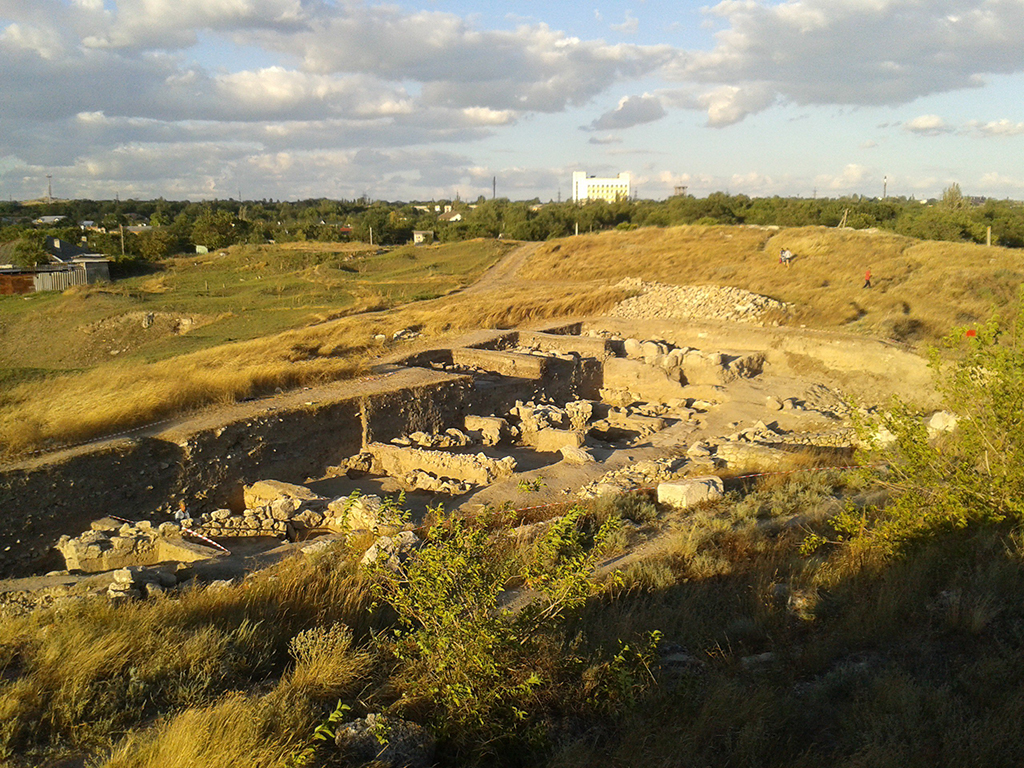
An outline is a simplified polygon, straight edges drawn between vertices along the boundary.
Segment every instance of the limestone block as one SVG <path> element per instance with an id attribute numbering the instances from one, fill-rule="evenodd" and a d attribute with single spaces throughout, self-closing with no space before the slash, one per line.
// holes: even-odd
<path id="1" fill-rule="evenodd" d="M 508 430 L 508 424 L 505 419 L 493 416 L 482 416 L 466 415 L 465 420 L 465 428 L 470 435 L 478 438 L 484 445 L 489 446 L 497 445 Z"/>
<path id="2" fill-rule="evenodd" d="M 571 429 L 579 431 L 584 431 L 594 415 L 595 407 L 595 402 L 588 400 L 579 400 L 570 402 L 565 405 L 565 411 L 569 419 Z"/>
<path id="3" fill-rule="evenodd" d="M 300 504 L 304 502 L 309 503 L 326 502 L 327 500 L 303 486 L 274 480 L 262 480 L 245 487 L 243 493 L 246 508 L 253 508 L 269 504 L 279 499 L 296 499 Z"/>
<path id="4" fill-rule="evenodd" d="M 500 459 L 491 459 L 481 452 L 475 455 L 457 454 L 394 446 L 380 443 L 371 443 L 366 449 L 372 454 L 375 471 L 394 477 L 404 477 L 416 469 L 440 477 L 446 477 L 482 485 L 490 484 L 496 480 L 510 477 L 515 471 L 516 463 L 514 457 L 504 457 Z"/>
<path id="5" fill-rule="evenodd" d="M 652 364 L 656 361 L 658 357 L 664 355 L 667 350 L 665 346 L 657 342 L 651 341 L 644 341 L 641 345 L 641 355 L 645 361 Z"/>
<path id="6" fill-rule="evenodd" d="M 566 445 L 559 448 L 562 455 L 562 460 L 569 464 L 581 465 L 595 462 L 595 458 L 583 448 L 569 445 Z"/>
<path id="7" fill-rule="evenodd" d="M 737 442 L 727 442 L 719 445 L 716 454 L 718 459 L 730 467 L 748 467 L 771 468 L 777 466 L 790 456 L 787 452 L 766 446 L 753 443 Z"/>
<path id="8" fill-rule="evenodd" d="M 363 496 L 348 496 L 340 497 L 330 502 L 328 506 L 329 517 L 328 524 L 332 529 L 341 532 L 356 530 L 375 530 L 380 523 L 380 513 L 384 506 L 383 500 L 378 495 L 367 495 Z"/>
<path id="9" fill-rule="evenodd" d="M 377 564 L 395 572 L 412 551 L 420 547 L 422 543 L 413 531 L 404 531 L 392 536 L 379 538 L 366 552 L 361 560 L 362 565 Z"/>
<path id="10" fill-rule="evenodd" d="M 281 498 L 271 502 L 268 506 L 268 510 L 270 515 L 273 519 L 285 521 L 290 520 L 299 508 L 301 503 L 297 500 L 292 498 Z"/>
<path id="11" fill-rule="evenodd" d="M 568 426 L 569 420 L 568 415 L 565 410 L 551 405 L 538 405 L 531 403 L 524 404 L 519 400 L 511 412 L 520 419 L 520 427 L 523 432 L 538 431 L 550 427 L 563 427 Z"/>
<path id="12" fill-rule="evenodd" d="M 624 343 L 624 350 L 628 359 L 638 359 L 642 357 L 642 345 L 639 340 L 632 338 L 627 338 Z"/>
<path id="13" fill-rule="evenodd" d="M 573 430 L 551 429 L 543 429 L 530 435 L 530 444 L 539 452 L 559 452 L 563 447 L 568 446 L 578 448 L 583 445 L 584 439 L 582 434 Z"/>
<path id="14" fill-rule="evenodd" d="M 658 502 L 679 509 L 684 509 L 704 501 L 719 498 L 723 495 L 723 486 L 721 478 L 713 475 L 704 476 L 661 483 L 657 487 Z"/>
<path id="15" fill-rule="evenodd" d="M 603 368 L 603 385 L 606 390 L 631 392 L 634 400 L 650 402 L 665 402 L 686 397 L 686 393 L 678 380 L 673 380 L 665 369 L 653 367 L 637 360 L 611 358 L 605 361 Z"/>

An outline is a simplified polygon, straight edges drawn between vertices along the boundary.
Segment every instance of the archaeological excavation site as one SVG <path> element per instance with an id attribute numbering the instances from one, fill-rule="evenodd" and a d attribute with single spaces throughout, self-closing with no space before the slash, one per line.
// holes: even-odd
<path id="1" fill-rule="evenodd" d="M 416 342 L 414 333 L 398 332 L 388 355 L 365 377 L 244 402 L 158 427 L 39 456 L 0 468 L 0 567 L 6 579 L 0 599 L 11 607 L 45 605 L 73 594 L 138 600 L 192 583 L 227 581 L 356 534 L 377 539 L 364 558 L 395 557 L 417 545 L 419 525 L 437 507 L 471 517 L 487 510 L 536 510 L 606 496 L 643 493 L 667 508 L 682 509 L 719 495 L 728 479 L 790 466 L 794 454 L 816 454 L 832 466 L 850 458 L 857 439 L 850 420 L 854 410 L 869 411 L 895 393 L 931 408 L 928 368 L 920 357 L 896 345 L 854 336 L 779 326 L 779 303 L 729 288 L 673 317 L 680 290 L 647 285 L 647 302 L 631 298 L 605 317 L 506 330 L 480 330 L 442 346 Z M 408 514 L 397 524 L 395 509 Z"/>
<path id="2" fill-rule="evenodd" d="M 993 453 L 991 445 L 1017 446 L 1022 363 L 995 323 L 957 326 L 966 307 L 933 287 L 953 285 L 946 270 L 917 294 L 879 278 L 873 290 L 833 287 L 845 265 L 810 241 L 790 268 L 773 261 L 786 230 L 708 227 L 672 236 L 697 240 L 686 263 L 675 239 L 651 257 L 626 232 L 509 246 L 457 292 L 385 309 L 362 303 L 319 314 L 299 329 L 143 364 L 141 338 L 166 350 L 198 345 L 210 324 L 186 331 L 133 315 L 98 348 L 113 384 L 91 403 L 128 408 L 138 376 L 161 403 L 176 396 L 158 385 L 259 381 L 160 411 L 103 412 L 97 430 L 58 430 L 48 403 L 26 414 L 25 442 L 5 449 L 0 480 L 0 766 L 15 768 L 360 768 L 839 765 L 936 765 L 1008 765 L 1017 744 L 988 745 L 994 732 L 1018 739 L 1024 551 L 1018 449 Z M 958 260 L 1004 276 L 1012 267 L 978 248 Z M 859 257 L 866 235 L 825 233 Z M 885 269 L 915 276 L 912 245 Z M 763 285 L 719 285 L 735 272 L 759 272 Z M 419 251 L 393 256 L 402 269 L 421 270 Z M 705 268 L 702 286 L 667 282 Z M 967 757 L 944 763 L 932 743 Z M 752 241 L 758 250 L 739 257 L 737 241 Z M 909 738 L 893 737 L 893 722 L 907 723 Z M 188 264 L 204 280 L 211 263 Z"/>

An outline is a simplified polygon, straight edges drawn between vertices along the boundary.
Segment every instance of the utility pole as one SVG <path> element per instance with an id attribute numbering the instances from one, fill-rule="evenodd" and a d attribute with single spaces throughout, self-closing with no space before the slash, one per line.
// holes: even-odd
<path id="1" fill-rule="evenodd" d="M 120 231 L 121 251 L 122 259 L 125 255 L 124 236 L 124 227 L 122 223 L 119 227 Z"/>
<path id="2" fill-rule="evenodd" d="M 373 226 L 369 227 L 369 243 L 372 248 L 373 245 L 373 234 L 372 227 Z"/>
<path id="3" fill-rule="evenodd" d="M 494 200 L 496 196 L 496 176 L 492 177 L 492 200 Z"/>
<path id="4" fill-rule="evenodd" d="M 883 176 L 883 200 L 886 199 L 887 195 L 887 176 Z"/>

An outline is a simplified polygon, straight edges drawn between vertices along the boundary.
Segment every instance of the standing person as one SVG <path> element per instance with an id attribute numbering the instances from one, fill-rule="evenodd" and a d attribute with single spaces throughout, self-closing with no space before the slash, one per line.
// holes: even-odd
<path id="1" fill-rule="evenodd" d="M 871 281 L 871 271 L 868 267 L 865 274 L 865 282 L 862 288 L 872 288 Z"/>

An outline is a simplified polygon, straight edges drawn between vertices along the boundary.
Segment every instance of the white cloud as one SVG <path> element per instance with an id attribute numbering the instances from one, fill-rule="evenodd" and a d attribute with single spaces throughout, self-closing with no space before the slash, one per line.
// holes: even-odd
<path id="1" fill-rule="evenodd" d="M 760 111 L 768 107 L 775 101 L 776 97 L 770 88 L 762 84 L 754 83 L 746 87 L 732 86 L 722 86 L 697 97 L 697 101 L 708 111 L 708 125 L 712 127 L 722 127 L 739 122 L 751 113 Z"/>
<path id="2" fill-rule="evenodd" d="M 984 124 L 979 121 L 970 121 L 965 125 L 966 129 L 974 132 L 983 137 L 1000 137 L 1015 136 L 1024 134 L 1024 122 L 1013 122 L 1007 119 L 1002 119 L 997 121 L 991 121 Z"/>
<path id="3" fill-rule="evenodd" d="M 639 28 L 639 19 L 627 10 L 625 14 L 625 18 L 623 22 L 618 24 L 611 24 L 610 28 L 611 30 L 627 34 L 635 34 Z"/>
<path id="4" fill-rule="evenodd" d="M 824 174 L 818 175 L 815 179 L 815 185 L 820 188 L 826 188 L 842 194 L 859 190 L 871 177 L 873 172 L 864 166 L 852 163 L 846 165 L 841 173 L 834 175 Z"/>
<path id="5" fill-rule="evenodd" d="M 605 113 L 591 123 L 587 130 L 620 130 L 661 119 L 666 113 L 659 98 L 648 93 L 641 96 L 628 96 L 621 99 L 615 109 Z"/>
<path id="6" fill-rule="evenodd" d="M 104 48 L 148 49 L 152 48 L 169 50 L 188 47 L 196 43 L 198 30 L 230 31 L 252 29 L 287 31 L 299 29 L 311 23 L 323 12 L 325 5 L 317 0 L 118 0 L 112 23 L 105 31 L 86 37 L 83 42 L 86 46 Z"/>
<path id="7" fill-rule="evenodd" d="M 903 124 L 903 128 L 907 131 L 918 135 L 933 136 L 950 133 L 954 130 L 938 115 L 931 114 L 919 116 L 908 121 Z"/>
<path id="8" fill-rule="evenodd" d="M 51 60 L 57 57 L 63 50 L 64 44 L 59 34 L 52 30 L 13 22 L 0 33 L 0 45 L 9 50 L 14 50 L 36 54 L 43 59 Z"/>
<path id="9" fill-rule="evenodd" d="M 909 102 L 921 96 L 982 85 L 987 74 L 1022 72 L 1024 64 L 1019 52 L 1024 42 L 1024 3 L 1008 0 L 945 0 L 930 3 L 917 0 L 789 0 L 780 4 L 763 0 L 723 0 L 705 12 L 726 25 L 716 35 L 716 45 L 711 51 L 693 51 L 679 56 L 671 72 L 677 80 L 711 88 L 705 96 L 712 126 L 735 122 L 780 100 L 800 104 L 895 105 Z M 734 94 L 722 101 L 729 88 Z M 949 10 L 956 8 L 955 20 Z"/>
<path id="10" fill-rule="evenodd" d="M 594 136 L 589 139 L 589 144 L 602 145 L 619 144 L 624 140 L 620 137 L 612 135 L 607 135 L 605 136 Z"/>

